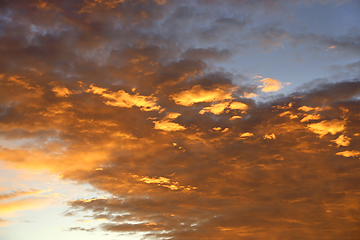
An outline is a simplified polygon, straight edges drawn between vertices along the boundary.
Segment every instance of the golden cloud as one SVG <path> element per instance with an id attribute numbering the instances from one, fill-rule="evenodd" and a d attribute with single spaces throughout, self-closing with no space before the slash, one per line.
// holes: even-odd
<path id="1" fill-rule="evenodd" d="M 301 122 L 309 122 L 311 120 L 317 120 L 321 118 L 320 114 L 309 114 L 307 115 L 303 118 L 299 121 Z"/>
<path id="2" fill-rule="evenodd" d="M 58 97 L 67 97 L 72 94 L 74 93 L 68 89 L 69 88 L 59 86 L 55 86 L 55 88 L 54 86 L 52 90 L 56 95 Z"/>
<path id="3" fill-rule="evenodd" d="M 336 155 L 341 155 L 347 157 L 355 157 L 360 155 L 360 151 L 353 150 L 351 151 L 346 150 L 346 151 L 341 152 L 337 152 Z"/>
<path id="4" fill-rule="evenodd" d="M 110 100 L 104 103 L 111 106 L 130 108 L 131 108 L 135 106 L 140 108 L 140 110 L 145 111 L 157 111 L 161 109 L 161 108 L 156 102 L 157 98 L 150 96 L 143 96 L 138 94 L 138 93 L 134 95 L 127 94 L 124 90 L 120 90 L 116 92 L 112 92 L 105 88 L 103 88 L 97 87 L 92 84 L 87 91 L 88 92 L 92 92 L 95 94 L 101 95 L 104 99 L 108 99 Z"/>
<path id="5" fill-rule="evenodd" d="M 5 215 L 11 216 L 15 213 L 20 211 L 31 210 L 40 209 L 45 207 L 50 203 L 48 199 L 36 199 L 30 198 L 32 199 L 23 199 L 15 201 L 4 203 L 0 203 L 0 214 Z"/>
<path id="6" fill-rule="evenodd" d="M 173 100 L 177 103 L 176 104 L 187 106 L 191 106 L 195 103 L 206 102 L 212 102 L 217 101 L 228 100 L 232 99 L 231 94 L 232 96 L 232 93 L 226 90 L 218 88 L 207 90 L 203 88 L 199 85 L 194 85 L 190 90 L 186 90 L 182 92 L 175 94 L 172 95 Z"/>
<path id="7" fill-rule="evenodd" d="M 159 130 L 168 131 L 166 132 L 178 131 L 182 131 L 186 129 L 185 127 L 180 125 L 180 124 L 173 122 L 171 122 L 167 120 L 163 120 L 159 121 L 154 121 L 155 125 L 154 128 Z"/>
<path id="8" fill-rule="evenodd" d="M 283 88 L 283 83 L 275 79 L 267 78 L 265 78 L 259 81 L 263 84 L 260 87 L 262 92 L 274 92 L 279 90 Z M 288 82 L 287 84 L 289 84 Z"/>
<path id="9" fill-rule="evenodd" d="M 319 135 L 320 139 L 321 138 L 327 134 L 329 133 L 333 135 L 344 130 L 346 122 L 345 121 L 341 121 L 337 119 L 332 119 L 334 120 L 324 120 L 318 123 L 315 123 L 307 125 L 308 129 Z"/>
<path id="10" fill-rule="evenodd" d="M 337 145 L 337 147 L 344 146 L 349 146 L 350 144 L 350 142 L 351 138 L 344 135 L 340 135 L 337 139 L 333 140 L 330 140 L 336 143 Z"/>
<path id="11" fill-rule="evenodd" d="M 206 112 L 210 112 L 216 115 L 218 115 L 224 112 L 225 108 L 226 108 L 230 105 L 229 104 L 228 102 L 220 102 L 222 103 L 213 104 L 209 107 L 206 107 L 199 111 L 200 114 L 204 114 Z"/>

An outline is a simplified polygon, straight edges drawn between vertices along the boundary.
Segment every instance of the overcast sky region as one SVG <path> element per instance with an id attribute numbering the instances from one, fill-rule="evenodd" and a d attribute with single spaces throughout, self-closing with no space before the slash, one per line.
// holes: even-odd
<path id="1" fill-rule="evenodd" d="M 228 240 L 354 240 L 360 237 L 360 1 L 355 0 L 7 0 L 0 0 L 0 239 L 9 240 L 169 240 L 223 239 Z"/>

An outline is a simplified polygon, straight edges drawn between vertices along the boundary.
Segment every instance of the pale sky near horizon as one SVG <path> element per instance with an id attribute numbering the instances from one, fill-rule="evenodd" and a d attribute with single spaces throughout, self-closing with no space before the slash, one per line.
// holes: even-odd
<path id="1" fill-rule="evenodd" d="M 360 61 L 360 2 L 356 0 L 130 0 L 4 0 L 0 2 L 0 240 L 40 240 L 63 239 L 75 240 L 162 239 L 334 239 L 351 240 L 360 235 Z"/>

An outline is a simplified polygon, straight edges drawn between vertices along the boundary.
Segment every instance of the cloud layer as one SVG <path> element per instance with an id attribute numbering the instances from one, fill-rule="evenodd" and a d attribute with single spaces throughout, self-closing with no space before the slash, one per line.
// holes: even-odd
<path id="1" fill-rule="evenodd" d="M 357 68 L 352 65 L 351 76 L 317 84 L 313 83 L 288 95 L 275 95 L 263 101 L 254 99 L 286 88 L 286 81 L 267 78 L 258 81 L 221 67 L 223 63 L 242 53 L 250 46 L 265 52 L 279 47 L 286 41 L 294 45 L 310 43 L 321 45 L 326 49 L 342 51 L 350 56 L 359 44 L 358 34 L 334 39 L 322 35 L 304 34 L 300 36 L 280 26 L 268 24 L 259 26 L 253 23 L 256 19 L 246 12 L 286 16 L 287 1 L 188 1 L 162 0 L 150 1 L 126 0 L 25 1 L 18 0 L 1 2 L 0 61 L 0 159 L 10 167 L 44 171 L 58 175 L 63 179 L 91 185 L 97 190 L 109 193 L 109 198 L 74 199 L 68 202 L 68 215 L 86 216 L 90 219 L 103 219 L 96 228 L 75 226 L 70 231 L 101 231 L 125 234 L 143 233 L 145 239 L 352 239 L 359 235 L 360 147 L 360 82 Z M 41 202 L 24 199 L 17 202 L 0 203 L 0 213 L 41 206 Z M 0 201 L 33 193 L 25 191 L 0 194 Z M 229 17 L 234 10 L 240 14 Z M 293 1 L 299 4 L 309 1 Z M 0 224 L 7 221 L 1 217 Z M 323 3 L 332 1 L 311 1 Z"/>

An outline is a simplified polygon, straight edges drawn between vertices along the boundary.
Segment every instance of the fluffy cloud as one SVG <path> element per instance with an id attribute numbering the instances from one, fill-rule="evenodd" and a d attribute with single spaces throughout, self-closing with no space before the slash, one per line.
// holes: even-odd
<path id="1" fill-rule="evenodd" d="M 331 140 L 337 144 L 337 147 L 344 146 L 349 146 L 350 144 L 351 138 L 344 135 L 340 135 L 337 139 L 333 140 Z"/>
<path id="2" fill-rule="evenodd" d="M 92 92 L 96 94 L 100 95 L 106 99 L 109 99 L 109 101 L 105 102 L 105 104 L 118 107 L 123 107 L 130 108 L 134 106 L 139 107 L 141 110 L 146 111 L 150 111 L 159 110 L 161 107 L 156 104 L 156 98 L 149 96 L 143 96 L 138 94 L 132 95 L 129 94 L 122 90 L 115 92 L 108 91 L 108 89 L 97 87 L 92 84 L 88 90 L 86 91 L 88 92 Z"/>
<path id="3" fill-rule="evenodd" d="M 353 150 L 351 151 L 346 150 L 346 151 L 341 152 L 337 152 L 336 155 L 341 155 L 347 157 L 355 157 L 360 155 L 360 151 Z"/>
<path id="4" fill-rule="evenodd" d="M 279 90 L 283 88 L 283 83 L 275 79 L 267 78 L 265 78 L 259 81 L 263 84 L 260 87 L 262 92 L 274 92 Z M 286 84 L 288 84 L 287 82 Z"/>
<path id="5" fill-rule="evenodd" d="M 320 138 L 324 136 L 329 133 L 333 135 L 346 129 L 345 128 L 346 121 L 343 120 L 341 121 L 337 119 L 332 119 L 334 120 L 324 120 L 318 123 L 309 124 L 307 127 L 312 131 L 317 134 L 318 134 Z"/>
<path id="6" fill-rule="evenodd" d="M 226 90 L 220 88 L 210 89 L 205 89 L 203 88 L 199 85 L 194 85 L 190 90 L 186 90 L 179 93 L 173 95 L 172 97 L 177 104 L 186 106 L 190 106 L 194 104 L 194 103 L 207 102 L 211 102 L 225 100 L 232 99 L 231 94 L 232 96 L 232 93 Z"/>

